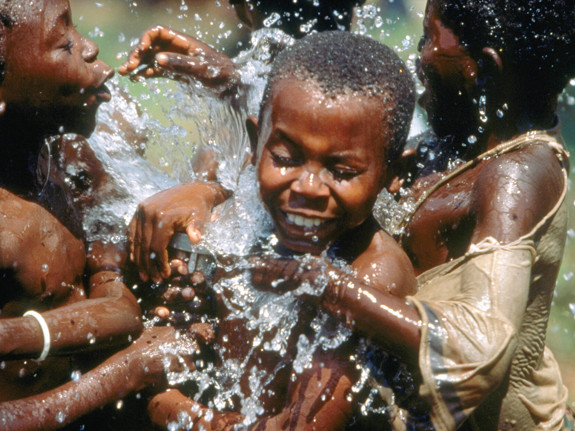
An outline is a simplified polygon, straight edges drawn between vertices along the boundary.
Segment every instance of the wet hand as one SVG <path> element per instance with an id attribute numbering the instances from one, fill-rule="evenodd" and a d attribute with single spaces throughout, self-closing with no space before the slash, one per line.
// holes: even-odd
<path id="1" fill-rule="evenodd" d="M 186 78 L 196 79 L 209 87 L 227 86 L 234 83 L 238 79 L 237 68 L 230 58 L 204 43 L 184 34 L 160 25 L 156 25 L 145 32 L 138 45 L 130 54 L 127 61 L 119 69 L 119 73 L 124 75 L 141 76 L 147 78 L 165 76 L 171 76 L 177 79 Z"/>
<path id="2" fill-rule="evenodd" d="M 210 220 L 213 208 L 224 200 L 227 195 L 223 189 L 215 183 L 195 182 L 176 186 L 161 192 L 147 199 L 139 205 L 136 213 L 130 224 L 128 234 L 130 257 L 138 269 L 140 277 L 143 281 L 151 280 L 158 283 L 165 279 L 169 278 L 172 273 L 169 263 L 168 252 L 168 245 L 175 232 L 180 231 L 186 232 L 192 244 L 197 244 L 201 239 L 201 233 L 206 223 Z"/>
<path id="3" fill-rule="evenodd" d="M 150 316 L 158 318 L 163 323 L 168 323 L 176 327 L 187 326 L 194 316 L 212 314 L 210 296 L 214 294 L 209 291 L 205 281 L 204 274 L 198 271 L 194 271 L 191 275 L 187 275 L 187 265 L 184 263 L 181 268 L 186 274 L 177 274 L 170 278 L 170 282 L 164 285 L 159 299 L 162 305 L 156 306 L 149 311 Z M 170 261 L 171 268 L 174 261 Z"/>

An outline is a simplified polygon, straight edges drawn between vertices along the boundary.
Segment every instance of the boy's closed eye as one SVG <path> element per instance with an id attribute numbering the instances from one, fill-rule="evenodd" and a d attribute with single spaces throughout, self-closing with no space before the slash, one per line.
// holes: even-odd
<path id="1" fill-rule="evenodd" d="M 74 46 L 74 42 L 73 41 L 69 41 L 61 48 L 64 50 L 70 53 L 71 53 Z"/>
<path id="2" fill-rule="evenodd" d="M 339 163 L 335 164 L 332 164 L 329 168 L 330 173 L 332 174 L 335 180 L 340 181 L 348 181 L 357 176 L 361 174 L 361 170 L 354 167 Z"/>
<path id="3" fill-rule="evenodd" d="M 277 143 L 270 146 L 269 152 L 275 165 L 281 167 L 293 167 L 301 165 L 303 162 L 303 157 L 293 144 L 282 140 Z"/>

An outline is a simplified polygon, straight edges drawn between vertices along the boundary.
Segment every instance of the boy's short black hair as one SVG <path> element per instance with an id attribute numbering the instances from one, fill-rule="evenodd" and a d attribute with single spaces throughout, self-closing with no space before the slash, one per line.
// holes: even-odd
<path id="1" fill-rule="evenodd" d="M 429 0 L 437 2 L 439 14 L 443 22 L 459 36 L 461 42 L 466 45 L 472 54 L 476 54 L 484 47 L 490 47 L 498 51 L 502 59 L 512 66 L 519 80 L 537 82 L 537 86 L 545 85 L 551 94 L 559 94 L 575 71 L 575 0 Z"/>
<path id="2" fill-rule="evenodd" d="M 307 36 L 281 52 L 274 61 L 262 102 L 259 121 L 261 125 L 265 108 L 274 83 L 284 78 L 293 78 L 305 81 L 313 80 L 318 84 L 326 96 L 333 97 L 351 92 L 381 99 L 383 108 L 392 110 L 392 115 L 387 115 L 392 136 L 392 141 L 387 151 L 389 163 L 395 160 L 402 152 L 409 130 L 415 102 L 414 82 L 404 63 L 392 49 L 368 37 L 340 31 L 328 31 Z"/>
<path id="3" fill-rule="evenodd" d="M 317 31 L 338 30 L 349 30 L 351 26 L 353 15 L 353 7 L 362 5 L 366 0 L 252 0 L 252 3 L 261 14 L 268 17 L 274 13 L 279 14 L 279 19 L 276 25 L 281 27 L 286 32 L 295 37 L 301 37 L 313 30 Z M 233 0 L 229 2 L 233 4 Z"/>

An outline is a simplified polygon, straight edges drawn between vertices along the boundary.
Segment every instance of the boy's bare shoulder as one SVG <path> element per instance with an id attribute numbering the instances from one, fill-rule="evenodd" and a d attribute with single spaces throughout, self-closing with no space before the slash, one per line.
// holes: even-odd
<path id="1" fill-rule="evenodd" d="M 352 265 L 358 277 L 370 285 L 382 291 L 401 297 L 415 293 L 416 289 L 415 277 L 413 267 L 410 260 L 407 255 L 396 241 L 382 229 L 375 232 L 369 245 L 365 251 L 355 259 Z"/>
<path id="2" fill-rule="evenodd" d="M 59 220 L 38 204 L 26 200 L 4 189 L 0 189 L 0 270 L 10 270 L 28 296 L 47 295 L 62 298 L 69 294 L 70 286 L 78 285 L 85 265 L 86 258 L 83 240 L 74 236 Z"/>
<path id="3" fill-rule="evenodd" d="M 528 233 L 557 203 L 561 196 L 564 186 L 563 168 L 553 149 L 545 142 L 531 144 L 518 150 L 484 162 L 484 166 L 478 176 L 472 191 L 472 211 L 477 215 L 477 227 L 473 240 L 481 240 L 480 236 L 484 237 L 490 235 L 502 241 L 510 241 Z M 486 232 L 493 229 L 493 234 Z"/>

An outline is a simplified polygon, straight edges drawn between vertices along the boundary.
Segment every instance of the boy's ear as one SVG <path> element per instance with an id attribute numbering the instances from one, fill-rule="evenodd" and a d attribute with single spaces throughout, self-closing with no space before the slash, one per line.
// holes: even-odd
<path id="1" fill-rule="evenodd" d="M 255 165 L 256 164 L 257 152 L 258 130 L 258 121 L 257 117 L 253 116 L 249 116 L 246 120 L 246 127 L 250 142 L 250 145 L 252 157 L 251 163 Z"/>
<path id="2" fill-rule="evenodd" d="M 499 81 L 498 77 L 500 77 L 503 71 L 503 65 L 502 60 L 497 50 L 491 47 L 484 47 L 482 50 L 481 60 L 478 63 L 478 75 L 484 83 L 493 83 Z"/>
<path id="3" fill-rule="evenodd" d="M 485 47 L 481 50 L 484 55 L 485 59 L 489 62 L 500 72 L 502 71 L 503 67 L 501 58 L 499 54 L 494 48 L 490 47 Z"/>
<path id="4" fill-rule="evenodd" d="M 399 192 L 405 181 L 405 177 L 409 171 L 414 159 L 416 155 L 416 148 L 406 148 L 402 153 L 400 157 L 389 166 L 387 182 L 387 189 L 390 193 L 395 194 Z"/>

